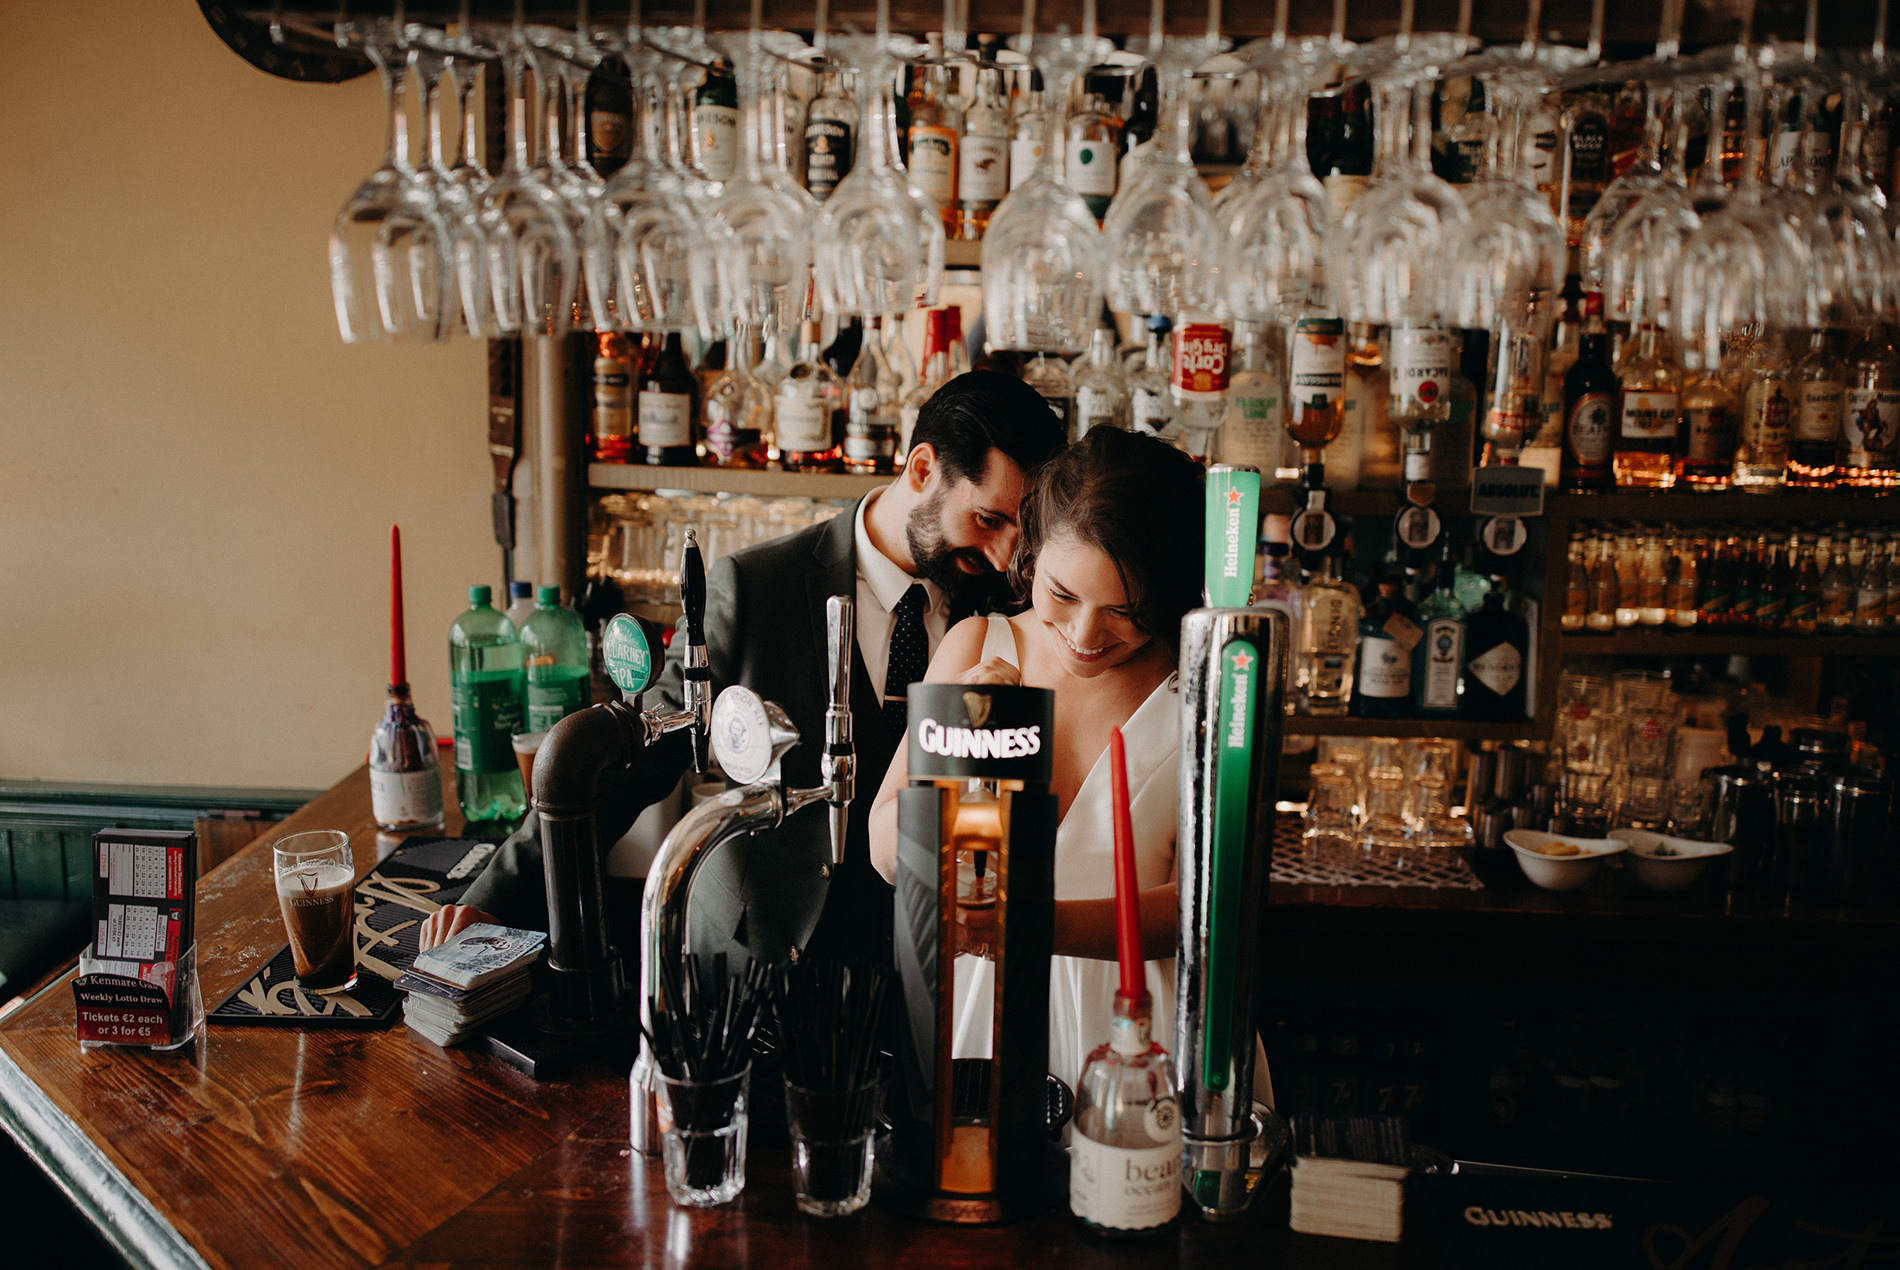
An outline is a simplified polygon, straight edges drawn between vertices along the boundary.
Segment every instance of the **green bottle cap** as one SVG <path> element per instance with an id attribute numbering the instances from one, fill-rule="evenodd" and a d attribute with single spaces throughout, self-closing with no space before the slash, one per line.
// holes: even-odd
<path id="1" fill-rule="evenodd" d="M 485 606 L 491 602 L 492 594 L 491 588 L 486 585 L 474 585 L 469 588 L 469 599 L 472 606 Z"/>
<path id="2" fill-rule="evenodd" d="M 561 588 L 557 585 L 544 585 L 537 588 L 536 595 L 537 602 L 542 605 L 559 606 L 561 599 Z"/>

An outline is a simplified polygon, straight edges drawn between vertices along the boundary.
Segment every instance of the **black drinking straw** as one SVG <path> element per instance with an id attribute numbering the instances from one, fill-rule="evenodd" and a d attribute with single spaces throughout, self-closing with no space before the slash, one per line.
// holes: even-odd
<path id="1" fill-rule="evenodd" d="M 750 1063 L 750 1046 L 768 985 L 768 971 L 761 963 L 749 960 L 742 974 L 729 975 L 724 954 L 717 955 L 708 970 L 694 954 L 660 959 L 661 994 L 652 1001 L 652 1030 L 644 1032 L 661 1072 L 671 1080 L 692 1082 L 694 1087 L 673 1086 L 668 1099 L 675 1128 L 694 1135 L 729 1127 L 743 1084 L 720 1085 L 742 1074 Z M 716 1187 L 723 1178 L 725 1146 L 719 1139 L 696 1136 L 685 1138 L 687 1185 L 703 1189 Z"/>

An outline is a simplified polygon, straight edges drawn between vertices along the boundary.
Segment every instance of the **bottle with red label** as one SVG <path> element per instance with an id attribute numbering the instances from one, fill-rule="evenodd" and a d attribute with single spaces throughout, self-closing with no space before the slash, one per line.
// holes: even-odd
<path id="1" fill-rule="evenodd" d="M 1402 325 L 1391 328 L 1388 373 L 1391 420 L 1403 437 L 1403 479 L 1408 483 L 1431 481 L 1433 438 L 1435 430 L 1450 419 L 1453 336 L 1443 328 Z"/>
<path id="2" fill-rule="evenodd" d="M 1197 459 L 1205 462 L 1225 410 L 1229 375 L 1231 336 L 1229 329 L 1211 315 L 1186 314 L 1174 328 L 1171 388 L 1174 411 L 1171 434 L 1165 438 Z"/>

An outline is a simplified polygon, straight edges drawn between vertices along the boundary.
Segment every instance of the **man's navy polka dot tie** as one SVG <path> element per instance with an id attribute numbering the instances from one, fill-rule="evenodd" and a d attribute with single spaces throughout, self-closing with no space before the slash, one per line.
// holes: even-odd
<path id="1" fill-rule="evenodd" d="M 894 735 L 902 735 L 907 725 L 907 693 L 910 685 L 923 679 L 928 666 L 929 650 L 928 637 L 923 618 L 928 602 L 927 589 L 920 583 L 914 583 L 900 599 L 893 611 L 894 622 L 890 642 L 883 708 L 885 718 Z"/>

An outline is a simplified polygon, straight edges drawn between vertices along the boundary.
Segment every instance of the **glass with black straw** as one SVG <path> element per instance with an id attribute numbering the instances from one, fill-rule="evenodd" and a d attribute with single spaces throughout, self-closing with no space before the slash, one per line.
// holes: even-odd
<path id="1" fill-rule="evenodd" d="M 652 1004 L 652 1030 L 646 1034 L 659 1070 L 658 1120 L 662 1131 L 665 1184 L 673 1201 L 684 1206 L 711 1206 L 731 1201 L 743 1191 L 748 1118 L 747 1103 L 753 1038 L 769 975 L 763 964 L 749 961 L 740 975 L 729 974 L 723 953 L 706 964 L 690 953 L 660 960 L 661 990 Z"/>
<path id="2" fill-rule="evenodd" d="M 792 1150 L 795 1199 L 800 1211 L 824 1218 L 857 1212 L 869 1199 L 873 1172 L 875 1127 L 879 1085 L 879 1025 L 887 990 L 888 972 L 868 963 L 808 957 L 779 965 L 775 975 L 776 1011 Z"/>

